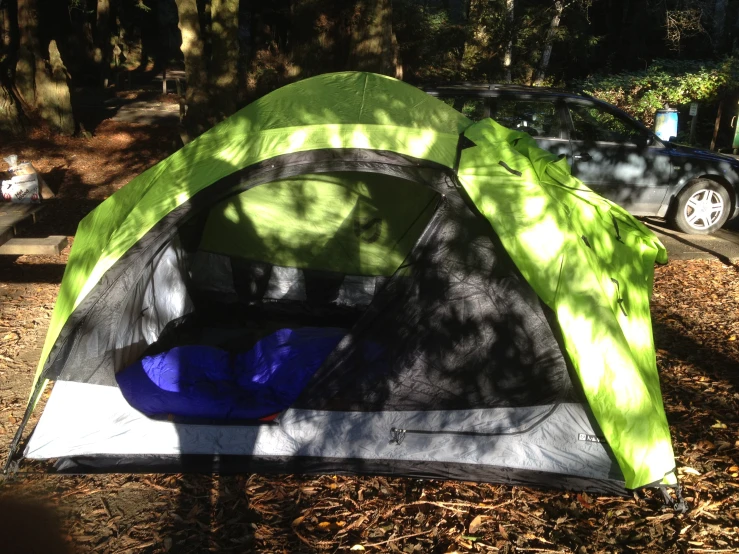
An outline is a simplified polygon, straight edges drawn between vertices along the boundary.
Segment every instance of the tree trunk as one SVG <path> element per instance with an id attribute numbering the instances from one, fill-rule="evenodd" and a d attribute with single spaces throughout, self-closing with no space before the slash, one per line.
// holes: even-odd
<path id="1" fill-rule="evenodd" d="M 95 54 L 95 62 L 99 65 L 101 83 L 104 88 L 108 86 L 110 75 L 111 51 L 110 20 L 111 16 L 110 7 L 110 0 L 97 0 L 97 5 L 95 35 L 95 41 L 96 45 Z"/>
<path id="2" fill-rule="evenodd" d="M 715 51 L 719 51 L 723 43 L 726 16 L 727 0 L 715 0 L 713 15 L 713 45 Z"/>
<path id="3" fill-rule="evenodd" d="M 710 151 L 715 151 L 721 122 L 723 109 L 725 101 L 725 97 L 722 97 L 719 103 L 717 114 L 715 121 L 714 129 L 710 146 Z"/>
<path id="4" fill-rule="evenodd" d="M 484 0 L 470 0 L 467 7 L 467 16 L 469 35 L 464 45 L 462 59 L 463 65 L 469 68 L 473 68 L 477 65 L 480 58 L 485 55 L 488 44 L 488 34 L 483 21 L 483 17 L 484 7 L 486 3 Z"/>
<path id="5" fill-rule="evenodd" d="M 3 49 L 11 47 L 12 42 L 12 29 L 10 7 L 6 4 L 4 5 L 0 2 L 0 45 Z"/>
<path id="6" fill-rule="evenodd" d="M 196 136 L 204 131 L 207 125 L 208 113 L 208 96 L 205 88 L 207 84 L 207 77 L 204 53 L 204 45 L 201 35 L 198 11 L 196 0 L 176 0 L 178 15 L 178 25 L 182 37 L 181 50 L 184 57 L 187 88 L 185 97 L 186 111 L 183 123 L 190 134 Z"/>
<path id="7" fill-rule="evenodd" d="M 68 84 L 68 75 L 55 41 L 53 39 L 49 45 L 50 72 L 37 68 L 36 92 L 39 115 L 57 131 L 63 134 L 70 135 L 74 134 L 75 127 Z"/>
<path id="8" fill-rule="evenodd" d="M 392 28 L 392 5 L 391 0 L 358 0 L 354 6 L 348 66 L 351 70 L 368 71 L 402 78 L 402 68 L 400 64 L 398 43 Z"/>
<path id="9" fill-rule="evenodd" d="M 454 24 L 460 24 L 464 22 L 465 16 L 466 3 L 462 0 L 445 0 L 445 8 L 449 15 L 450 21 Z"/>
<path id="10" fill-rule="evenodd" d="M 38 39 L 38 20 L 36 0 L 17 0 L 17 14 L 19 33 L 19 47 L 17 55 L 15 78 L 15 84 L 19 93 L 24 101 L 30 106 L 36 106 L 35 83 L 35 76 L 37 65 L 37 61 L 40 57 L 40 49 Z"/>
<path id="11" fill-rule="evenodd" d="M 239 0 L 212 0 L 211 9 L 212 56 L 211 71 L 211 90 L 213 94 L 212 102 L 213 110 L 221 119 L 235 112 L 238 86 L 239 40 L 238 36 L 239 24 Z"/>
<path id="12" fill-rule="evenodd" d="M 13 135 L 22 133 L 23 128 L 21 122 L 21 111 L 15 98 L 11 91 L 2 83 L 0 83 L 0 134 L 9 134 Z"/>
<path id="13" fill-rule="evenodd" d="M 53 129 L 65 134 L 73 134 L 75 129 L 67 80 L 68 74 L 63 64 L 55 41 L 51 41 L 49 48 L 50 72 L 46 67 L 46 63 L 42 54 L 38 37 L 38 16 L 36 0 L 18 0 L 19 49 L 16 67 L 16 86 L 22 98 L 29 106 L 37 109 L 39 114 Z"/>
<path id="14" fill-rule="evenodd" d="M 504 56 L 504 61 L 505 83 L 512 83 L 512 74 L 511 70 L 514 35 L 514 16 L 515 0 L 506 0 L 506 15 L 509 39 L 506 48 Z"/>
<path id="15" fill-rule="evenodd" d="M 557 29 L 559 26 L 563 8 L 563 2 L 560 0 L 555 1 L 554 9 L 555 9 L 545 41 L 545 45 L 542 54 L 540 66 L 533 84 L 538 86 L 542 84 L 550 59 L 554 40 Z"/>

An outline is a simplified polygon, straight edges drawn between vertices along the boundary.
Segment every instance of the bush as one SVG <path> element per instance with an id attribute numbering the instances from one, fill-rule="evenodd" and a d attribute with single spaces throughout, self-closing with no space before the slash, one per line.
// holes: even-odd
<path id="1" fill-rule="evenodd" d="M 739 60 L 729 57 L 719 61 L 656 60 L 647 70 L 613 75 L 593 76 L 577 83 L 578 87 L 588 94 L 617 106 L 631 115 L 639 119 L 649 126 L 653 124 L 655 111 L 666 104 L 675 107 L 698 101 L 703 102 L 713 102 L 720 94 L 739 88 Z"/>

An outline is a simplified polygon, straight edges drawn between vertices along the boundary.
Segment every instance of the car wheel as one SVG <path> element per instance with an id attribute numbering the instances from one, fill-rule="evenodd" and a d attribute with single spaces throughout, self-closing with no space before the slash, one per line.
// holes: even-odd
<path id="1" fill-rule="evenodd" d="M 716 182 L 704 179 L 687 186 L 678 196 L 672 222 L 679 231 L 690 234 L 709 234 L 715 232 L 725 223 L 728 218 L 731 207 L 730 197 L 726 189 Z"/>

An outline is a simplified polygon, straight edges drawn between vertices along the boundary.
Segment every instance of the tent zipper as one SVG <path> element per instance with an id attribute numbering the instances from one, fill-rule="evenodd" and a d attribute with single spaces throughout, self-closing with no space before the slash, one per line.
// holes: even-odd
<path id="1" fill-rule="evenodd" d="M 390 443 L 399 445 L 404 441 L 407 434 L 430 435 L 446 435 L 469 436 L 484 436 L 493 437 L 522 435 L 532 431 L 552 415 L 559 406 L 559 404 L 555 404 L 539 418 L 525 428 L 513 431 L 503 432 L 496 432 L 452 430 L 448 430 L 440 429 L 436 430 L 404 429 L 394 427 L 390 429 L 391 435 Z"/>

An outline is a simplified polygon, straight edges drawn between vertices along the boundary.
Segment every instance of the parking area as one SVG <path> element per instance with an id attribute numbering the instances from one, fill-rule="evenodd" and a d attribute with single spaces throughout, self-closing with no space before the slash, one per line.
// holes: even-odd
<path id="1" fill-rule="evenodd" d="M 641 218 L 644 223 L 656 233 L 667 249 L 669 258 L 673 260 L 708 259 L 718 259 L 726 263 L 739 263 L 739 219 L 730 222 L 717 232 L 712 235 L 705 236 L 684 234 L 676 231 L 670 227 L 663 221 L 656 218 Z"/>

